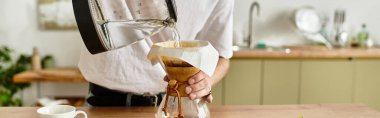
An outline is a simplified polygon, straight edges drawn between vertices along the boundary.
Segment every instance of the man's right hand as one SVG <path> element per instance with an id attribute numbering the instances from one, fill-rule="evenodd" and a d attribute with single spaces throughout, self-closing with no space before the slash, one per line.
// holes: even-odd
<path id="1" fill-rule="evenodd" d="M 207 95 L 202 97 L 198 97 L 201 98 L 207 102 L 210 103 L 213 101 L 213 97 L 212 94 Z M 171 81 L 170 80 L 166 75 L 163 80 L 167 82 Z M 190 83 L 189 81 L 190 86 L 189 84 L 189 88 L 192 84 L 197 84 L 194 82 Z M 191 99 L 195 99 L 197 98 L 189 98 Z M 190 97 L 190 93 L 191 94 L 190 92 L 189 97 Z"/>

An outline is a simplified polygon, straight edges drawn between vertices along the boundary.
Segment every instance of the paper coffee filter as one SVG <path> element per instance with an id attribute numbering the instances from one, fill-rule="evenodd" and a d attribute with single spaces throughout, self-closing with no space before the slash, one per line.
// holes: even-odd
<path id="1" fill-rule="evenodd" d="M 179 43 L 180 47 L 176 47 L 177 44 L 178 46 L 178 42 L 174 41 L 170 41 L 158 43 L 154 44 L 151 49 L 148 55 L 148 59 L 153 63 L 151 64 L 156 64 L 160 62 L 160 58 L 162 59 L 163 63 L 168 64 L 173 64 L 179 66 L 185 67 L 190 65 L 197 68 L 205 73 L 210 76 L 212 76 L 215 70 L 219 56 L 218 52 L 216 50 L 209 42 L 205 41 L 193 40 L 195 41 L 180 41 Z"/>

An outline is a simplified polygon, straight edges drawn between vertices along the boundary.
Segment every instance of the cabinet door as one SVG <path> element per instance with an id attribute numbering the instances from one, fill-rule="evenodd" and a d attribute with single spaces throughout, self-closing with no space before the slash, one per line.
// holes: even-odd
<path id="1" fill-rule="evenodd" d="M 360 103 L 367 104 L 367 105 L 380 111 L 380 60 L 359 60 L 355 62 L 356 66 L 355 71 L 356 72 L 355 77 L 355 84 L 354 89 L 355 87 L 354 94 L 354 102 L 356 103 Z"/>
<path id="2" fill-rule="evenodd" d="M 352 103 L 353 80 L 354 74 L 353 76 L 354 67 L 352 61 L 342 60 L 321 60 L 315 61 L 310 60 L 301 62 L 301 94 L 300 98 L 302 104 L 306 104 L 313 103 L 311 104 L 322 103 Z"/>
<path id="3" fill-rule="evenodd" d="M 213 102 L 209 105 L 214 106 L 219 106 L 223 105 L 223 80 L 221 81 L 216 85 L 212 88 L 212 90 Z"/>
<path id="4" fill-rule="evenodd" d="M 259 104 L 260 102 L 261 74 L 261 70 L 262 64 L 261 66 L 261 61 L 257 60 L 232 59 L 229 71 L 224 81 L 224 96 L 223 100 L 225 105 L 246 105 Z"/>
<path id="5" fill-rule="evenodd" d="M 299 82 L 300 61 L 288 60 L 290 61 L 274 60 L 267 60 L 265 61 L 264 61 L 263 90 L 263 104 L 297 104 L 299 100 Z"/>

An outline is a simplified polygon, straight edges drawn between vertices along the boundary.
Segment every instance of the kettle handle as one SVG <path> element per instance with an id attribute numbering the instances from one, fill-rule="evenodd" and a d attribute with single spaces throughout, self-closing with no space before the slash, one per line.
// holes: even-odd
<path id="1" fill-rule="evenodd" d="M 166 3 L 168 8 L 169 14 L 171 19 L 174 19 L 175 22 L 177 22 L 177 13 L 176 4 L 175 0 L 166 0 Z"/>
<path id="2" fill-rule="evenodd" d="M 107 51 L 106 47 L 102 44 L 101 39 L 96 29 L 94 20 L 92 17 L 92 13 L 90 4 L 92 4 L 91 1 L 92 0 L 72 0 L 73 8 L 75 16 L 76 21 L 78 26 L 79 31 L 86 46 L 88 50 L 91 54 L 95 54 Z"/>

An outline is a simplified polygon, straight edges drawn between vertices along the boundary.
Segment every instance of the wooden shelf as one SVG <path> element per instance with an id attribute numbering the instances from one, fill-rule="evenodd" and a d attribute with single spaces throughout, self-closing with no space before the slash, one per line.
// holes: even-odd
<path id="1" fill-rule="evenodd" d="M 38 71 L 28 71 L 17 74 L 13 77 L 13 82 L 18 83 L 22 83 L 41 82 L 68 82 L 83 83 L 87 82 L 84 78 L 80 72 L 78 68 L 55 68 L 51 69 L 47 69 Z"/>

